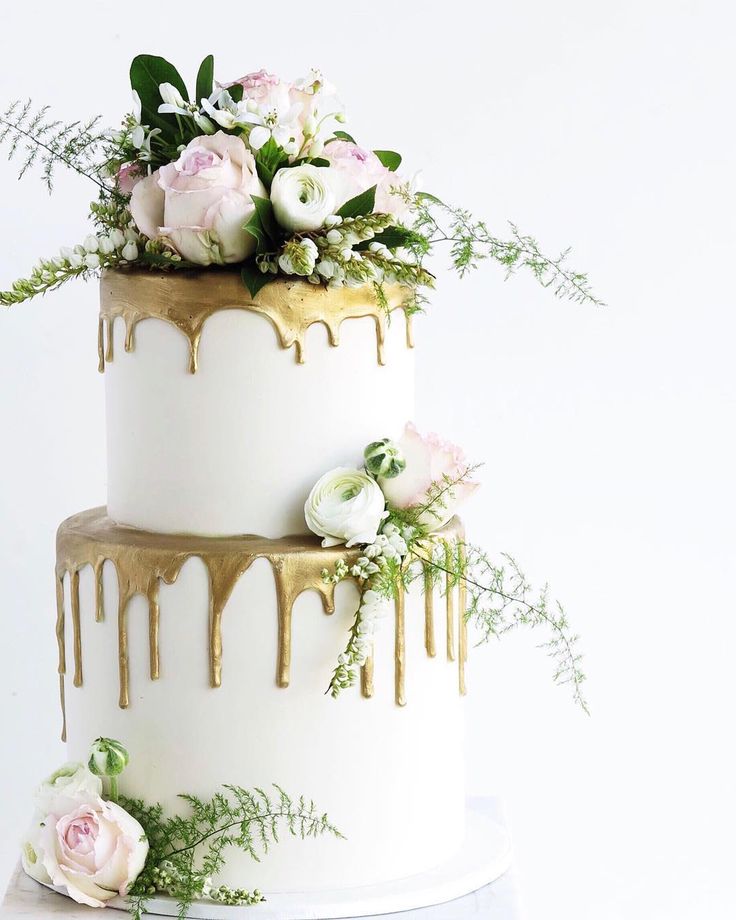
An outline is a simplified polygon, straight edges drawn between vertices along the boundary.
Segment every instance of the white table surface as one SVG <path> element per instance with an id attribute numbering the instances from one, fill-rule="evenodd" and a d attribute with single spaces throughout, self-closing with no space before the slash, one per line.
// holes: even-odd
<path id="1" fill-rule="evenodd" d="M 442 904 L 420 909 L 381 915 L 399 920 L 467 920 L 471 918 L 489 920 L 523 920 L 523 915 L 516 876 L 513 867 L 494 882 L 461 898 Z M 57 918 L 61 920 L 124 920 L 126 913 L 112 909 L 95 909 L 83 906 L 66 897 L 48 889 L 28 878 L 19 865 L 10 880 L 0 911 L 0 920 L 42 920 L 46 918 Z M 485 800 L 493 811 L 493 818 L 501 823 L 503 819 L 503 808 L 496 800 Z M 375 916 L 362 918 L 362 920 L 380 920 Z M 238 916 L 247 916 L 246 909 Z"/>

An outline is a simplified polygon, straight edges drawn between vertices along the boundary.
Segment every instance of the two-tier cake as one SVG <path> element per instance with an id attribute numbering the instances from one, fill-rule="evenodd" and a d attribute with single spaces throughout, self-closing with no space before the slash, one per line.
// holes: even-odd
<path id="1" fill-rule="evenodd" d="M 361 459 L 356 449 L 381 433 L 396 433 L 413 414 L 413 354 L 400 288 L 392 291 L 390 322 L 369 289 L 325 290 L 302 283 L 278 282 L 251 299 L 235 274 L 168 277 L 163 275 L 107 273 L 102 280 L 100 355 L 106 378 L 109 506 L 75 515 L 61 525 L 58 536 L 57 586 L 61 689 L 70 759 L 85 760 L 92 741 L 101 734 L 119 739 L 135 755 L 123 778 L 124 793 L 174 807 L 179 790 L 211 796 L 222 783 L 306 790 L 343 831 L 347 839 L 283 840 L 256 869 L 236 852 L 229 857 L 221 880 L 241 886 L 254 877 L 264 891 L 367 885 L 419 873 L 448 859 L 462 843 L 465 817 L 462 680 L 464 619 L 454 597 L 410 589 L 395 607 L 392 623 L 379 631 L 359 684 L 334 701 L 325 691 L 359 598 L 355 586 L 324 584 L 321 574 L 345 554 L 344 546 L 325 550 L 307 530 L 302 507 L 310 486 L 324 469 Z M 458 532 L 456 525 L 446 527 L 448 541 Z M 360 389 L 339 382 L 360 379 Z"/>
<path id="2" fill-rule="evenodd" d="M 499 563 L 467 541 L 454 509 L 476 489 L 475 470 L 455 445 L 414 429 L 413 321 L 435 281 L 426 263 L 436 244 L 448 244 L 453 266 L 461 276 L 488 258 L 510 274 L 522 267 L 558 295 L 596 303 L 585 278 L 512 226 L 508 240 L 496 237 L 485 223 L 417 188 L 395 150 L 362 148 L 343 128 L 346 118 L 334 88 L 316 71 L 293 83 L 261 70 L 224 84 L 215 81 L 212 54 L 198 68 L 193 96 L 175 66 L 159 56 L 138 55 L 129 69 L 134 106 L 117 131 L 99 130 L 97 119 L 64 124 L 17 102 L 3 114 L 0 144 L 8 139 L 10 156 L 26 151 L 22 174 L 36 162 L 51 186 L 56 167 L 69 167 L 93 181 L 99 197 L 91 206 L 93 232 L 0 293 L 0 305 L 17 305 L 77 278 L 100 277 L 99 368 L 106 376 L 108 504 L 72 516 L 58 530 L 56 578 L 60 695 L 69 760 L 39 785 L 22 851 L 23 867 L 31 877 L 89 906 L 128 906 L 136 920 L 146 911 L 211 918 L 241 910 L 283 920 L 335 917 L 393 911 L 448 899 L 496 877 L 508 865 L 508 841 L 466 822 L 463 740 L 469 624 L 486 640 L 520 626 L 544 629 L 556 676 L 583 706 L 579 657 L 563 611 L 535 593 L 511 558 Z M 328 905 L 322 894 L 342 890 L 356 895 Z M 264 915 L 264 898 L 292 897 Z"/>

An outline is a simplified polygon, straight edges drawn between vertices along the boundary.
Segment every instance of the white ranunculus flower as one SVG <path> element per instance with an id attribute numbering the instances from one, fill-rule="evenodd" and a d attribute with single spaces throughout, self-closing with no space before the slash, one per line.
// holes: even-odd
<path id="1" fill-rule="evenodd" d="M 313 487 L 305 504 L 305 519 L 310 530 L 323 538 L 322 547 L 328 547 L 345 543 L 348 548 L 356 544 L 372 543 L 376 538 L 381 522 L 387 515 L 383 492 L 374 479 L 363 471 L 351 468 L 339 467 L 323 475 Z"/>
<path id="2" fill-rule="evenodd" d="M 45 817 L 39 814 L 35 816 L 22 841 L 21 848 L 21 862 L 25 873 L 35 880 L 43 884 L 51 884 L 51 879 L 43 863 L 43 855 L 40 842 L 41 836 L 45 826 Z"/>
<path id="3" fill-rule="evenodd" d="M 297 232 L 318 230 L 323 226 L 327 217 L 334 213 L 335 205 L 335 195 L 330 168 L 305 164 L 300 166 L 281 168 L 274 177 L 271 189 L 271 200 L 277 222 L 286 230 Z"/>
<path id="4" fill-rule="evenodd" d="M 36 812 L 42 815 L 46 815 L 57 809 L 60 813 L 71 811 L 82 803 L 94 801 L 102 795 L 102 780 L 97 776 L 93 775 L 85 764 L 69 761 L 42 782 L 35 792 L 34 803 Z"/>

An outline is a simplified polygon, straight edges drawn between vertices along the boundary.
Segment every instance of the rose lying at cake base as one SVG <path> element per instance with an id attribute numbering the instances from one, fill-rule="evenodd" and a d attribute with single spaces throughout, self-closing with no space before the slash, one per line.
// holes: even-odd
<path id="1" fill-rule="evenodd" d="M 453 901 L 496 880 L 509 869 L 512 858 L 512 848 L 509 835 L 503 824 L 502 807 L 496 798 L 469 799 L 467 806 L 467 832 L 460 850 L 449 860 L 423 873 L 377 885 L 298 893 L 265 892 L 265 902 L 248 906 L 227 906 L 206 901 L 198 901 L 192 904 L 186 916 L 194 920 L 296 920 L 333 920 L 389 914 Z M 158 916 L 178 916 L 179 908 L 175 898 L 156 896 L 147 903 L 147 913 Z M 107 903 L 107 907 L 128 911 L 130 906 L 125 898 L 118 897 Z M 66 896 L 65 889 L 47 885 L 55 891 Z"/>

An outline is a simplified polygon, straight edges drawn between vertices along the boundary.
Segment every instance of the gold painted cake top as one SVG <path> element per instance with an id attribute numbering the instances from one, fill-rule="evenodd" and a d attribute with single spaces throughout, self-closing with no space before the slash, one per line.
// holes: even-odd
<path id="1" fill-rule="evenodd" d="M 297 363 L 304 363 L 304 344 L 307 330 L 316 323 L 323 323 L 328 331 L 330 345 L 338 347 L 341 323 L 347 319 L 368 317 L 373 319 L 376 327 L 378 364 L 385 364 L 384 346 L 389 313 L 402 309 L 406 316 L 407 347 L 413 347 L 411 323 L 412 290 L 400 285 L 385 285 L 387 307 L 381 305 L 372 286 L 328 288 L 303 281 L 275 280 L 265 286 L 253 298 L 244 286 L 239 273 L 227 270 L 209 271 L 146 272 L 133 270 L 119 271 L 108 270 L 102 274 L 99 337 L 100 371 L 104 371 L 105 362 L 113 359 L 112 327 L 116 318 L 121 317 L 125 324 L 125 350 L 132 351 L 135 343 L 135 327 L 144 319 L 155 318 L 172 324 L 187 337 L 190 351 L 189 369 L 193 374 L 197 371 L 198 350 L 204 323 L 217 311 L 239 309 L 260 314 L 273 323 L 281 348 L 294 347 Z"/>

